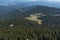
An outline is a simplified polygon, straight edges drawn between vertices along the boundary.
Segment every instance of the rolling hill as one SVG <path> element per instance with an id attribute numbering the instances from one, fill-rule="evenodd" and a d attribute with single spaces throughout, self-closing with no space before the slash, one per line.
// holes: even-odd
<path id="1" fill-rule="evenodd" d="M 49 7 L 45 6 L 33 6 L 29 7 L 25 8 L 27 7 L 25 7 L 17 9 L 12 10 L 6 14 L 10 15 L 14 15 L 12 16 L 17 15 L 24 17 L 28 16 L 32 14 L 42 13 L 45 14 L 52 16 L 51 15 L 53 16 L 54 15 L 60 14 L 60 9 L 58 8 Z"/>

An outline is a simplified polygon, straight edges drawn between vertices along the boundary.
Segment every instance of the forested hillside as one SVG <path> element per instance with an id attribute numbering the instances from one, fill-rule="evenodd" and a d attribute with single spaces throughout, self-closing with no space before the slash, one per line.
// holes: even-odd
<path id="1" fill-rule="evenodd" d="M 44 24 L 40 25 L 36 22 L 31 21 L 18 17 L 20 18 L 17 17 L 15 18 L 9 18 L 4 20 L 0 20 L 0 40 L 27 40 L 25 39 L 34 40 L 60 40 L 60 30 L 59 32 L 60 29 L 58 29 L 53 26 L 50 25 L 50 28 L 49 26 L 45 27 L 47 26 L 42 26 Z M 46 23 L 50 21 L 48 21 L 43 23 L 45 23 L 45 25 L 48 24 Z M 13 26 L 9 26 L 12 24 L 13 24 Z M 51 28 L 53 27 L 53 29 Z M 49 20 L 50 20 L 50 19 L 49 18 Z M 59 20 L 59 19 L 58 18 L 58 20 Z"/>
<path id="2" fill-rule="evenodd" d="M 47 7 L 41 6 L 36 6 L 38 7 L 34 7 L 30 8 L 32 7 L 27 8 L 23 8 L 9 11 L 8 13 L 3 16 L 5 17 L 0 18 L 0 40 L 60 40 L 60 21 L 59 23 L 60 19 L 60 17 L 58 14 L 57 16 L 55 15 L 60 13 L 60 9 L 56 8 Z M 42 20 L 42 24 L 38 24 L 38 22 L 26 19 L 24 18 L 29 17 L 30 17 L 31 14 L 33 14 L 34 18 L 33 16 L 34 20 L 36 16 L 38 20 Z M 57 11 L 57 12 L 56 13 L 56 11 Z M 38 13 L 39 13 L 39 14 L 38 15 Z M 45 15 L 45 16 L 44 17 L 44 15 Z M 53 15 L 54 15 L 54 16 L 53 17 Z"/>

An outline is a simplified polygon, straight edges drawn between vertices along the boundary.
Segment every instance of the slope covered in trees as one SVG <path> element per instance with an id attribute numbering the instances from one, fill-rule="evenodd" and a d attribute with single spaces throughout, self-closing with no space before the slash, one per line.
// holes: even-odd
<path id="1" fill-rule="evenodd" d="M 34 40 L 60 40 L 60 31 L 57 29 L 56 28 L 52 30 L 48 27 L 42 27 L 42 25 L 40 25 L 35 22 L 31 21 L 21 18 L 15 17 L 17 18 L 11 18 L 3 20 L 0 20 L 0 40 L 27 40 L 25 39 Z M 14 26 L 10 27 L 10 24 L 14 24 Z"/>
<path id="2" fill-rule="evenodd" d="M 8 18 L 4 18 L 0 19 L 0 40 L 27 40 L 25 39 L 34 40 L 60 40 L 60 21 L 59 23 L 60 19 L 60 16 L 51 16 L 51 15 L 59 13 L 58 14 L 60 13 L 60 9 L 52 8 L 46 7 L 42 6 L 44 7 L 39 6 L 37 7 L 32 7 L 31 9 L 29 8 L 26 9 L 26 8 L 14 10 L 10 10 L 12 11 L 8 12 L 8 14 L 7 14 L 3 17 L 7 17 Z M 35 14 L 33 13 L 37 14 L 38 13 L 42 13 L 48 15 L 46 16 L 40 16 L 42 17 L 38 18 L 42 20 L 42 24 L 41 25 L 36 22 L 29 20 L 25 19 L 25 17 L 30 15 L 31 14 Z M 12 24 L 13 24 L 13 26 L 9 26 Z M 28 9 L 29 9 L 29 10 L 28 11 Z M 56 11 L 57 11 L 57 12 L 56 13 Z M 56 19 L 57 19 L 57 20 L 56 21 Z"/>

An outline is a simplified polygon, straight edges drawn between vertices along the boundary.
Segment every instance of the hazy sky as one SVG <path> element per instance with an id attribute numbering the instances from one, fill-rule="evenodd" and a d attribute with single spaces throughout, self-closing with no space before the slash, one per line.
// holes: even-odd
<path id="1" fill-rule="evenodd" d="M 6 5 L 4 4 L 9 5 L 9 4 L 13 5 L 20 2 L 42 2 L 40 1 L 44 2 L 46 2 L 50 3 L 48 2 L 53 3 L 60 3 L 60 0 L 0 0 L 0 5 Z"/>
<path id="2" fill-rule="evenodd" d="M 44 1 L 55 2 L 60 2 L 60 0 L 28 0 L 31 1 Z"/>
<path id="3" fill-rule="evenodd" d="M 0 0 L 0 2 L 16 2 L 27 1 L 44 1 L 55 2 L 60 2 L 60 0 Z"/>

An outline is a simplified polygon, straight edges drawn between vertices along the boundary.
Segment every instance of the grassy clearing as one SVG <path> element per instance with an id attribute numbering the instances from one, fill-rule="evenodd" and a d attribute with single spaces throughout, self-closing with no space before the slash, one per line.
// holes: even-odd
<path id="1" fill-rule="evenodd" d="M 30 20 L 37 22 L 39 23 L 37 24 L 42 24 L 42 20 L 39 20 L 38 17 L 40 16 L 36 15 L 29 15 L 31 16 L 24 18 Z"/>

